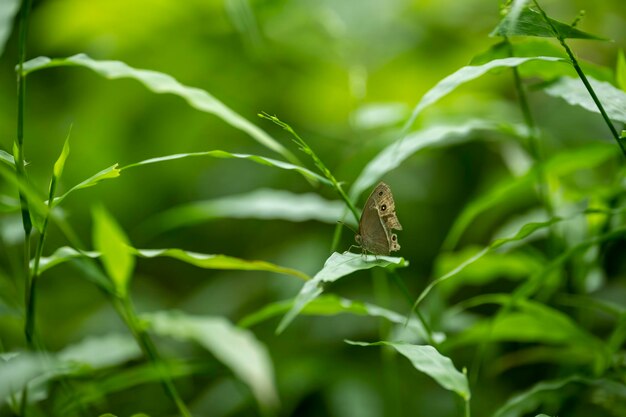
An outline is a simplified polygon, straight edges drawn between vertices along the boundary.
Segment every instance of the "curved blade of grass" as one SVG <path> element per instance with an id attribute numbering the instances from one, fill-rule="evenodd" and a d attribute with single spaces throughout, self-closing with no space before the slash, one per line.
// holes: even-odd
<path id="1" fill-rule="evenodd" d="M 132 249 L 128 239 L 121 228 L 106 210 L 101 205 L 93 209 L 93 247 L 101 253 L 102 262 L 107 273 L 113 282 L 117 292 L 122 298 L 126 297 L 130 280 L 132 276 L 135 262 Z"/>
<path id="2" fill-rule="evenodd" d="M 519 66 L 527 62 L 536 61 L 543 61 L 547 63 L 556 62 L 568 63 L 562 58 L 543 56 L 537 56 L 535 57 L 514 57 L 498 59 L 479 65 L 463 67 L 440 81 L 422 97 L 418 104 L 414 108 L 410 118 L 404 126 L 403 131 L 406 132 L 412 127 L 416 119 L 423 109 L 433 104 L 451 92 L 459 86 L 483 75 L 494 69 Z"/>
<path id="3" fill-rule="evenodd" d="M 543 91 L 552 96 L 562 98 L 571 105 L 582 107 L 586 110 L 598 114 L 602 114 L 580 78 L 568 77 L 561 77 L 557 81 L 547 84 Z M 588 76 L 588 80 L 603 106 L 609 118 L 614 121 L 626 123 L 626 92 L 623 91 L 604 81 L 600 81 Z"/>
<path id="4" fill-rule="evenodd" d="M 392 270 L 398 267 L 407 267 L 409 262 L 400 257 L 366 255 L 356 254 L 348 252 L 342 254 L 335 252 L 326 260 L 323 268 L 310 280 L 305 283 L 295 299 L 292 307 L 282 319 L 277 329 L 276 333 L 281 333 L 302 310 L 308 304 L 323 293 L 323 284 L 332 282 L 359 270 L 369 269 L 377 266 Z"/>
<path id="5" fill-rule="evenodd" d="M 486 192 L 482 193 L 479 197 L 467 204 L 452 226 L 443 244 L 444 250 L 450 250 L 456 245 L 462 234 L 477 216 L 491 208 L 505 203 L 509 199 L 526 191 L 530 192 L 534 183 L 539 167 L 535 167 L 527 173 L 519 177 L 504 180 Z M 579 170 L 592 168 L 617 155 L 613 146 L 606 144 L 592 144 L 575 149 L 562 151 L 544 163 L 542 167 L 544 175 L 563 176 Z"/>
<path id="6" fill-rule="evenodd" d="M 232 370 L 235 375 L 249 386 L 262 409 L 267 411 L 276 409 L 278 402 L 278 396 L 274 381 L 274 374 L 272 362 L 266 348 L 250 331 L 238 328 L 222 317 L 196 316 L 191 316 L 179 313 L 158 312 L 142 316 L 157 334 L 183 340 L 191 340 L 198 343 L 209 351 L 220 361 Z"/>
<path id="7" fill-rule="evenodd" d="M 493 417 L 520 417 L 539 408 L 544 401 L 559 398 L 558 392 L 565 386 L 572 383 L 576 383 L 591 384 L 590 380 L 582 376 L 574 375 L 566 378 L 550 381 L 544 381 L 537 384 L 528 390 L 512 397 L 501 407 L 494 413 Z"/>
<path id="8" fill-rule="evenodd" d="M 166 257 L 173 258 L 204 269 L 240 270 L 273 272 L 296 277 L 305 280 L 309 279 L 308 275 L 302 272 L 263 261 L 253 261 L 236 258 L 224 255 L 212 255 L 186 251 L 179 249 L 138 249 L 130 248 L 133 254 L 142 258 L 149 258 Z M 50 257 L 42 257 L 40 264 L 40 271 L 43 272 L 53 267 L 74 259 L 87 257 L 92 258 L 97 258 L 101 256 L 99 252 L 91 251 L 90 252 L 80 251 L 70 247 L 59 247 Z"/>
<path id="9" fill-rule="evenodd" d="M 271 219 L 299 222 L 314 220 L 335 225 L 342 217 L 345 206 L 339 201 L 326 200 L 315 193 L 297 194 L 282 190 L 260 189 L 248 193 L 233 195 L 211 200 L 195 202 L 170 209 L 146 221 L 141 227 L 145 234 L 153 235 L 177 228 L 191 225 L 214 219 L 223 218 Z"/>
<path id="10" fill-rule="evenodd" d="M 415 345 L 403 343 L 395 343 L 383 341 L 372 343 L 358 342 L 346 340 L 346 343 L 357 346 L 390 346 L 410 360 L 415 369 L 428 375 L 436 381 L 442 387 L 459 395 L 463 400 L 468 401 L 471 396 L 469 385 L 466 375 L 456 369 L 451 359 L 439 353 L 434 347 L 427 345 Z"/>
<path id="11" fill-rule="evenodd" d="M 87 188 L 95 185 L 102 181 L 110 179 L 117 178 L 120 174 L 120 170 L 117 163 L 97 173 L 91 177 L 74 186 L 62 195 L 54 199 L 54 206 L 60 204 L 68 195 L 77 190 Z"/>
<path id="12" fill-rule="evenodd" d="M 11 34 L 13 21 L 19 10 L 21 2 L 18 0 L 3 0 L 0 4 L 0 56 L 2 56 L 6 42 L 10 34 Z"/>
<path id="13" fill-rule="evenodd" d="M 399 141 L 394 142 L 386 147 L 369 162 L 358 176 L 351 188 L 350 197 L 356 200 L 362 192 L 369 189 L 381 179 L 386 173 L 390 172 L 415 153 L 425 148 L 451 145 L 461 143 L 469 139 L 469 135 L 475 130 L 493 130 L 505 126 L 482 120 L 472 120 L 460 125 L 436 125 L 408 135 Z"/>
<path id="14" fill-rule="evenodd" d="M 15 160 L 13 156 L 9 153 L 3 150 L 0 150 L 0 161 L 8 165 L 14 169 L 15 167 Z"/>
<path id="15" fill-rule="evenodd" d="M 263 165 L 288 170 L 293 170 L 298 172 L 308 179 L 318 181 L 322 183 L 330 184 L 330 181 L 320 175 L 301 166 L 257 155 L 243 154 L 232 153 L 220 150 L 214 150 L 212 151 L 177 154 L 153 158 L 142 161 L 125 166 L 120 170 L 122 171 L 130 168 L 157 163 L 191 157 L 210 156 L 210 157 L 226 159 L 246 159 Z"/>
<path id="16" fill-rule="evenodd" d="M 575 39 L 600 40 L 605 41 L 609 39 L 581 31 L 570 25 L 549 18 L 552 27 L 538 11 L 534 10 L 529 7 L 524 7 L 516 17 L 510 13 L 506 15 L 492 32 L 489 36 L 524 36 L 545 37 L 552 38 L 556 37 L 554 33 L 553 28 L 557 30 L 560 36 L 564 39 L 570 38 Z"/>
<path id="17" fill-rule="evenodd" d="M 383 318 L 392 323 L 400 325 L 405 323 L 405 317 L 397 312 L 377 306 L 373 304 L 343 298 L 332 294 L 319 296 L 304 306 L 300 313 L 301 315 L 324 316 L 333 316 L 341 314 L 349 314 L 379 318 Z M 268 304 L 259 310 L 242 318 L 238 323 L 238 326 L 246 328 L 253 326 L 270 319 L 286 313 L 293 307 L 296 299 L 291 299 Z M 424 340 L 428 340 L 428 335 L 422 324 L 416 319 L 411 319 L 407 327 L 412 330 Z M 443 340 L 445 336 L 439 333 L 439 340 Z"/>
<path id="18" fill-rule="evenodd" d="M 28 74 L 43 69 L 61 66 L 75 66 L 87 68 L 108 79 L 131 78 L 140 82 L 153 92 L 160 94 L 168 93 L 176 95 L 186 100 L 192 107 L 204 112 L 214 114 L 232 126 L 246 133 L 262 145 L 278 153 L 294 164 L 300 164 L 299 160 L 289 151 L 267 133 L 237 113 L 206 91 L 201 89 L 183 85 L 170 75 L 154 71 L 133 68 L 120 61 L 101 61 L 95 60 L 84 54 L 79 54 L 66 58 L 52 59 L 45 57 L 39 57 L 24 63 L 24 72 Z"/>

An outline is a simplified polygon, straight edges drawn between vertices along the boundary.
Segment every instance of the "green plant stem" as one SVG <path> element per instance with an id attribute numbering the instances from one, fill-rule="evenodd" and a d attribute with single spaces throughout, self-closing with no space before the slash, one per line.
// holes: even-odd
<path id="1" fill-rule="evenodd" d="M 545 12 L 538 3 L 537 0 L 533 0 L 533 2 L 538 9 L 544 19 L 551 28 L 553 33 L 563 47 L 567 54 L 573 67 L 598 108 L 602 116 L 610 130 L 624 157 L 626 158 L 626 148 L 620 139 L 620 135 L 610 119 L 592 87 L 569 46 L 568 46 L 563 37 L 550 20 Z"/>
<path id="2" fill-rule="evenodd" d="M 471 416 L 470 405 L 470 401 L 469 399 L 465 399 L 464 404 L 465 417 L 469 417 Z"/>
<path id="3" fill-rule="evenodd" d="M 26 176 L 23 144 L 24 140 L 24 119 L 25 97 L 25 77 L 23 73 L 23 65 L 26 55 L 26 38 L 27 34 L 29 13 L 32 5 L 32 0 L 23 0 L 21 7 L 19 19 L 18 56 L 18 63 L 17 86 L 18 93 L 17 106 L 17 139 L 14 148 L 14 154 L 16 166 L 16 173 L 19 178 L 25 180 Z M 28 305 L 31 291 L 30 266 L 30 240 L 32 229 L 32 225 L 28 203 L 26 197 L 20 189 L 19 194 L 24 235 L 23 261 L 25 285 L 25 305 Z M 25 335 L 27 344 L 30 349 L 34 349 L 34 344 L 32 335 L 28 333 L 25 323 Z"/>
<path id="4" fill-rule="evenodd" d="M 182 417 L 191 417 L 191 414 L 186 405 L 180 396 L 167 370 L 163 366 L 163 362 L 157 349 L 152 340 L 138 318 L 129 297 L 114 297 L 114 304 L 116 309 L 124 320 L 144 354 L 156 368 L 159 374 L 163 386 L 166 392 L 174 402 Z"/>
<path id="5" fill-rule="evenodd" d="M 264 118 L 271 121 L 290 133 L 302 151 L 311 157 L 315 164 L 321 172 L 332 184 L 354 216 L 357 222 L 359 222 L 360 216 L 358 211 L 343 189 L 341 185 L 332 174 L 331 172 L 305 141 L 299 136 L 291 126 L 283 122 L 275 116 L 272 116 L 266 113 L 260 113 L 259 117 Z"/>

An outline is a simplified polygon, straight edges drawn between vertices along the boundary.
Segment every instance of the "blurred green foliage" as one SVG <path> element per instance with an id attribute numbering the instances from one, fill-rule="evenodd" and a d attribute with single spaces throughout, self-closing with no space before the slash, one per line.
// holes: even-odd
<path id="1" fill-rule="evenodd" d="M 0 402 L 0 415 L 177 415 L 176 396 L 196 416 L 460 416 L 470 408 L 474 415 L 519 416 L 535 415 L 622 416 L 626 410 L 626 297 L 624 160 L 606 123 L 557 39 L 519 36 L 506 39 L 488 36 L 498 26 L 500 35 L 549 35 L 539 13 L 524 9 L 516 19 L 503 21 L 497 1 L 335 0 L 91 0 L 35 0 L 30 14 L 26 58 L 50 57 L 28 62 L 23 148 L 29 182 L 24 189 L 38 230 L 50 215 L 36 283 L 35 344 L 25 341 L 28 283 L 24 270 L 24 237 L 13 158 L 18 102 L 15 79 L 19 40 L 18 1 L 0 0 Z M 621 0 L 581 1 L 540 1 L 563 35 L 613 40 L 566 39 L 618 132 L 625 128 L 625 87 L 626 11 Z M 373 185 L 382 178 L 391 186 L 404 230 L 397 235 L 402 248 L 392 261 L 344 255 L 348 267 L 336 259 L 355 242 L 347 228 L 338 236 L 337 220 L 357 226 L 331 183 L 287 132 L 256 114 L 276 115 L 295 129 L 360 208 Z M 54 172 L 57 199 L 44 206 Z M 32 270 L 39 235 L 35 232 L 29 257 Z M 62 149 L 71 129 L 69 155 Z M 289 326 L 276 333 L 281 317 Z M 571 28 L 583 7 L 587 14 Z M 526 96 L 531 120 L 522 110 Z M 28 398 L 20 388 L 28 382 Z"/>

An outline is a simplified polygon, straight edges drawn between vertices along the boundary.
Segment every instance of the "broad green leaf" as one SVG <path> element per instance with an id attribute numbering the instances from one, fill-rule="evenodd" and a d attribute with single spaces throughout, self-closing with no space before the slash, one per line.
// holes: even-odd
<path id="1" fill-rule="evenodd" d="M 459 273 L 454 280 L 449 280 L 442 283 L 439 290 L 444 294 L 451 294 L 463 285 L 481 286 L 502 278 L 517 280 L 527 277 L 538 271 L 544 262 L 536 256 L 519 251 L 510 253 L 499 253 L 489 252 Z M 478 253 L 483 248 L 467 247 L 455 253 L 445 252 L 441 253 L 437 259 L 434 270 L 436 275 L 442 275 L 446 272 L 452 270 Z"/>
<path id="2" fill-rule="evenodd" d="M 536 182 L 539 168 L 535 167 L 521 177 L 505 179 L 489 190 L 482 193 L 474 200 L 467 204 L 453 224 L 443 245 L 445 249 L 450 250 L 456 245 L 462 234 L 478 215 L 488 210 L 532 192 L 532 186 Z M 562 151 L 545 162 L 542 168 L 544 174 L 558 177 L 567 175 L 582 169 L 589 169 L 599 165 L 617 155 L 617 151 L 612 145 L 600 143 L 595 143 L 575 149 Z"/>
<path id="3" fill-rule="evenodd" d="M 559 393 L 565 386 L 574 383 L 580 383 L 587 384 L 591 381 L 583 377 L 574 375 L 569 377 L 557 380 L 549 381 L 543 381 L 537 384 L 528 390 L 512 397 L 501 407 L 493 414 L 493 417 L 521 417 L 531 412 L 536 410 L 546 401 L 551 401 L 560 398 Z"/>
<path id="4" fill-rule="evenodd" d="M 3 150 L 0 150 L 0 160 L 13 168 L 15 168 L 15 160 L 13 156 L 9 153 Z"/>
<path id="5" fill-rule="evenodd" d="M 201 152 L 177 154 L 153 158 L 128 165 L 120 169 L 125 170 L 129 168 L 168 161 L 192 157 L 210 156 L 210 157 L 226 159 L 246 159 L 262 165 L 288 170 L 293 170 L 298 172 L 308 179 L 319 181 L 326 184 L 331 184 L 328 180 L 322 176 L 301 166 L 261 156 L 246 154 L 240 154 L 232 153 L 220 150 Z"/>
<path id="6" fill-rule="evenodd" d="M 0 404 L 4 404 L 8 397 L 19 393 L 27 383 L 45 371 L 46 367 L 41 357 L 36 354 L 21 352 L 15 355 L 8 360 L 0 359 Z"/>
<path id="7" fill-rule="evenodd" d="M 401 343 L 384 342 L 384 341 L 373 343 L 346 341 L 347 343 L 358 346 L 388 346 L 392 347 L 401 354 L 410 360 L 412 364 L 417 370 L 426 374 L 433 378 L 437 383 L 447 390 L 455 392 L 467 402 L 471 396 L 468 381 L 466 375 L 458 371 L 451 360 L 447 357 L 439 353 L 434 347 L 427 345 L 416 345 Z"/>
<path id="8" fill-rule="evenodd" d="M 222 317 L 196 316 L 190 316 L 178 313 L 159 312 L 143 316 L 147 321 L 154 332 L 161 335 L 183 340 L 192 340 L 198 343 L 212 353 L 216 358 L 233 371 L 236 376 L 249 386 L 261 407 L 266 410 L 274 410 L 278 404 L 278 396 L 274 381 L 274 375 L 272 362 L 265 346 L 260 343 L 250 331 L 238 328 Z"/>
<path id="9" fill-rule="evenodd" d="M 201 89 L 183 85 L 170 75 L 154 71 L 133 68 L 120 61 L 101 61 L 95 60 L 84 54 L 78 54 L 67 58 L 53 59 L 39 57 L 24 63 L 24 71 L 28 73 L 47 68 L 61 66 L 76 66 L 88 68 L 107 79 L 131 78 L 140 82 L 153 92 L 160 94 L 168 93 L 176 95 L 186 100 L 190 106 L 204 112 L 214 114 L 232 126 L 243 131 L 264 146 L 276 152 L 295 164 L 299 164 L 298 159 L 277 141 L 264 131 L 237 113 L 206 91 Z"/>
<path id="10" fill-rule="evenodd" d="M 330 295 L 321 295 L 310 302 L 300 311 L 300 315 L 326 316 L 332 316 L 340 314 L 351 314 L 361 316 L 366 316 L 379 318 L 383 318 L 394 324 L 404 325 L 406 321 L 404 316 L 394 311 L 383 308 L 372 304 L 348 299 L 328 294 Z M 238 323 L 239 326 L 247 328 L 258 324 L 271 318 L 287 313 L 293 306 L 296 299 L 291 299 L 268 304 L 257 311 L 241 319 Z M 423 340 L 428 340 L 426 331 L 420 322 L 416 319 L 411 319 L 408 323 L 407 327 L 413 331 Z M 436 336 L 438 341 L 443 341 L 445 336 L 439 332 Z"/>
<path id="11" fill-rule="evenodd" d="M 310 279 L 307 275 L 299 271 L 289 268 L 282 267 L 265 261 L 248 260 L 222 255 L 203 254 L 171 248 L 167 249 L 140 249 L 128 248 L 134 255 L 144 258 L 169 257 L 185 262 L 200 268 L 209 269 L 242 270 L 268 271 L 293 276 L 305 280 Z M 86 257 L 91 258 L 97 258 L 101 256 L 99 252 L 91 251 L 79 251 L 70 247 L 59 247 L 50 257 L 42 257 L 40 263 L 40 271 L 43 272 L 55 266 L 73 259 Z"/>
<path id="12" fill-rule="evenodd" d="M 130 246 L 128 239 L 122 229 L 102 206 L 98 206 L 93 211 L 93 245 L 95 249 L 101 253 L 102 262 L 107 273 L 113 282 L 119 296 L 124 297 L 127 295 L 128 288 L 132 275 L 134 267 L 134 262 L 133 250 Z"/>
<path id="13" fill-rule="evenodd" d="M 393 270 L 398 267 L 403 267 L 408 266 L 408 262 L 401 258 L 397 257 L 366 255 L 356 254 L 348 252 L 342 254 L 335 252 L 326 260 L 323 268 L 310 280 L 305 283 L 296 298 L 292 307 L 282 319 L 277 329 L 277 333 L 281 333 L 289 324 L 303 309 L 309 303 L 322 294 L 324 284 L 332 282 L 359 270 L 369 269 L 377 266 Z"/>
<path id="14" fill-rule="evenodd" d="M 2 0 L 0 3 L 0 56 L 2 56 L 6 42 L 10 34 L 11 34 L 13 22 L 20 8 L 20 0 Z"/>
<path id="15" fill-rule="evenodd" d="M 513 310 L 503 313 L 495 318 L 482 321 L 460 334 L 448 340 L 447 345 L 452 346 L 480 343 L 486 338 L 496 341 L 534 342 L 546 344 L 559 344 L 566 345 L 573 344 L 579 347 L 585 346 L 588 354 L 592 356 L 601 352 L 602 342 L 584 330 L 565 314 L 541 303 L 529 300 L 516 300 L 513 305 Z M 464 304 L 475 306 L 487 304 L 510 305 L 514 296 L 506 294 L 490 294 L 477 297 L 473 300 L 469 300 Z"/>
<path id="16" fill-rule="evenodd" d="M 491 34 L 491 36 L 524 36 L 547 37 L 557 37 L 550 25 L 539 12 L 526 6 L 520 11 L 518 15 L 507 14 L 498 25 Z M 594 40 L 607 40 L 607 39 L 581 31 L 570 25 L 548 18 L 550 22 L 558 32 L 558 35 L 564 39 L 568 38 L 572 38 Z"/>
<path id="17" fill-rule="evenodd" d="M 622 91 L 626 91 L 626 59 L 624 55 L 624 52 L 621 48 L 618 53 L 616 69 L 616 80 L 617 84 L 621 89 Z"/>
<path id="18" fill-rule="evenodd" d="M 104 180 L 116 178 L 120 175 L 120 170 L 117 163 L 101 171 L 89 178 L 76 185 L 69 190 L 64 194 L 54 199 L 54 204 L 55 206 L 59 204 L 71 193 L 77 190 L 87 188 L 95 185 Z"/>
<path id="19" fill-rule="evenodd" d="M 518 25 L 518 22 L 524 11 L 529 0 L 513 0 L 508 7 L 508 10 L 496 29 L 495 30 L 499 28 L 506 33 L 508 33 Z M 490 35 L 493 36 L 493 33 Z"/>
<path id="20" fill-rule="evenodd" d="M 402 139 L 387 146 L 370 161 L 361 172 L 351 187 L 350 196 L 355 200 L 366 190 L 370 188 L 375 184 L 387 173 L 398 167 L 404 161 L 420 150 L 435 147 L 453 145 L 469 140 L 470 135 L 475 131 L 497 129 L 499 125 L 483 120 L 471 120 L 461 125 L 436 125 L 408 135 Z"/>
<path id="21" fill-rule="evenodd" d="M 337 221 L 341 220 L 346 206 L 340 201 L 327 200 L 314 193 L 297 194 L 282 190 L 261 189 L 247 193 L 228 196 L 211 200 L 195 202 L 170 209 L 148 220 L 141 226 L 145 234 L 153 234 L 214 219 L 225 218 L 273 219 L 300 222 L 313 220 L 336 225 Z"/>
<path id="22" fill-rule="evenodd" d="M 570 104 L 581 107 L 591 112 L 600 114 L 600 111 L 582 82 L 579 78 L 569 77 L 561 77 L 557 81 L 547 84 L 543 91 L 552 96 L 561 98 Z M 597 80 L 591 77 L 587 77 L 592 88 L 604 108 L 610 119 L 617 122 L 626 123 L 626 92 L 619 89 L 607 82 Z"/>
<path id="23" fill-rule="evenodd" d="M 58 352 L 57 357 L 60 361 L 68 364 L 72 364 L 81 368 L 86 367 L 90 369 L 98 369 L 118 365 L 141 356 L 141 352 L 136 342 L 130 335 L 112 334 L 96 337 L 91 337 L 84 339 L 77 344 L 71 345 Z"/>
<path id="24" fill-rule="evenodd" d="M 414 109 L 410 118 L 405 125 L 403 131 L 408 131 L 411 127 L 423 109 L 433 104 L 451 92 L 459 86 L 483 75 L 494 69 L 510 67 L 516 67 L 528 62 L 536 61 L 557 62 L 568 62 L 562 58 L 541 56 L 533 57 L 513 57 L 494 60 L 481 65 L 463 67 L 440 81 L 424 95 Z"/>

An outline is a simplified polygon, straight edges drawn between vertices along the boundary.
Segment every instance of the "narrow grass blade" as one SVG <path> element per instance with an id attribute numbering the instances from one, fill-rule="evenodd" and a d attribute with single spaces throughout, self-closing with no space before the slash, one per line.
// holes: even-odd
<path id="1" fill-rule="evenodd" d="M 324 316 L 333 316 L 341 314 L 348 314 L 378 318 L 383 318 L 391 323 L 399 325 L 403 325 L 405 321 L 405 317 L 397 312 L 371 304 L 339 297 L 335 295 L 329 294 L 320 296 L 308 303 L 300 312 L 301 315 Z M 269 304 L 257 311 L 244 317 L 238 322 L 238 326 L 247 328 L 286 313 L 294 306 L 295 299 L 290 299 Z M 428 340 L 428 336 L 422 324 L 417 319 L 411 319 L 407 327 L 412 330 L 423 340 Z M 445 337 L 442 333 L 438 333 L 438 340 L 442 341 Z"/>
<path id="2" fill-rule="evenodd" d="M 605 41 L 609 39 L 581 31 L 570 25 L 557 21 L 553 19 L 549 19 L 551 25 L 545 20 L 541 13 L 529 7 L 524 7 L 517 15 L 507 14 L 492 32 L 490 36 L 529 36 L 555 38 L 552 28 L 556 29 L 561 37 L 564 39 L 570 38 L 575 39 L 598 40 Z"/>
<path id="3" fill-rule="evenodd" d="M 342 218 L 345 206 L 339 201 L 326 200 L 315 193 L 297 194 L 282 190 L 260 189 L 248 193 L 228 196 L 211 200 L 195 202 L 170 209 L 147 220 L 141 227 L 144 234 L 151 235 L 178 228 L 220 218 L 236 218 L 274 220 L 283 220 L 297 222 L 309 221 L 313 220 L 336 225 Z"/>
<path id="4" fill-rule="evenodd" d="M 615 76 L 617 84 L 621 89 L 622 91 L 626 91 L 626 60 L 624 52 L 621 48 L 618 53 L 617 63 L 616 65 Z"/>
<path id="5" fill-rule="evenodd" d="M 174 160 L 192 157 L 199 157 L 206 156 L 225 159 L 245 159 L 255 162 L 259 164 L 276 168 L 295 171 L 301 174 L 307 179 L 322 182 L 320 183 L 331 184 L 328 180 L 320 175 L 303 167 L 286 162 L 256 155 L 232 153 L 220 150 L 213 150 L 213 151 L 189 153 L 177 154 L 153 158 L 128 165 L 120 169 L 125 170 L 131 168 L 146 165 Z"/>
<path id="6" fill-rule="evenodd" d="M 567 63 L 565 59 L 554 57 L 538 56 L 536 57 L 516 57 L 497 59 L 480 65 L 463 67 L 440 81 L 422 97 L 418 104 L 414 108 L 411 116 L 405 125 L 403 131 L 408 131 L 412 126 L 416 119 L 423 109 L 433 104 L 448 94 L 461 85 L 482 76 L 492 70 L 497 68 L 516 67 L 528 62 L 535 61 L 542 61 L 548 63 L 560 62 Z"/>
<path id="7" fill-rule="evenodd" d="M 302 310 L 309 303 L 322 294 L 323 290 L 323 284 L 333 282 L 341 278 L 359 270 L 369 269 L 377 266 L 392 270 L 398 267 L 403 267 L 408 266 L 408 262 L 404 258 L 384 256 L 363 255 L 347 252 L 342 254 L 335 252 L 326 261 L 323 268 L 310 280 L 306 282 L 297 296 L 292 307 L 282 319 L 277 329 L 277 333 L 281 333 Z"/>
<path id="8" fill-rule="evenodd" d="M 128 287 L 132 276 L 135 260 L 134 262 L 133 250 L 130 246 L 129 241 L 122 229 L 102 206 L 98 206 L 93 211 L 94 228 L 93 233 L 93 245 L 95 249 L 101 253 L 102 261 L 104 267 L 115 286 L 117 293 L 123 298 L 127 295 Z"/>
<path id="9" fill-rule="evenodd" d="M 561 98 L 571 105 L 582 107 L 586 110 L 595 113 L 600 114 L 601 112 L 586 88 L 580 78 L 568 77 L 562 77 L 555 82 L 547 84 L 544 90 L 548 95 Z M 617 122 L 626 123 L 626 92 L 615 87 L 610 83 L 603 81 L 599 81 L 591 77 L 587 77 L 592 87 L 610 119 Z"/>
<path id="10" fill-rule="evenodd" d="M 551 402 L 556 399 L 560 398 L 559 391 L 563 389 L 566 385 L 577 383 L 589 384 L 591 381 L 581 376 L 575 375 L 566 378 L 550 381 L 544 381 L 537 384 L 528 390 L 514 396 L 509 400 L 493 414 L 493 417 L 520 417 L 526 415 L 530 412 L 537 410 L 545 402 Z"/>
<path id="11" fill-rule="evenodd" d="M 2 162 L 8 165 L 14 169 L 15 169 L 15 160 L 13 156 L 9 153 L 3 150 L 0 150 L 0 162 Z"/>
<path id="12" fill-rule="evenodd" d="M 387 173 L 398 167 L 404 161 L 420 150 L 457 144 L 469 140 L 471 133 L 480 130 L 495 130 L 499 126 L 491 122 L 480 120 L 471 120 L 461 125 L 436 125 L 408 135 L 402 139 L 387 146 L 368 163 L 354 182 L 350 191 L 351 198 L 356 199 L 366 190 L 370 189 L 374 185 Z"/>
<path id="13" fill-rule="evenodd" d="M 17 0 L 2 0 L 0 3 L 0 56 L 2 56 L 6 42 L 11 34 L 13 22 L 18 12 L 20 7 L 21 1 Z"/>
<path id="14" fill-rule="evenodd" d="M 531 192 L 539 168 L 535 167 L 525 174 L 519 177 L 507 179 L 502 181 L 488 191 L 484 192 L 474 200 L 467 204 L 452 226 L 444 242 L 443 246 L 446 250 L 450 250 L 456 245 L 462 234 L 477 216 L 492 208 L 504 203 L 522 194 Z M 557 177 L 567 175 L 582 169 L 589 169 L 597 166 L 618 155 L 613 146 L 606 144 L 596 143 L 575 149 L 563 151 L 546 161 L 542 167 L 544 175 Z"/>
<path id="15" fill-rule="evenodd" d="M 108 79 L 131 78 L 140 82 L 153 92 L 160 94 L 168 93 L 176 95 L 186 100 L 190 106 L 204 112 L 214 114 L 232 126 L 245 132 L 262 145 L 280 154 L 292 163 L 299 164 L 298 159 L 277 141 L 264 131 L 224 104 L 205 90 L 184 85 L 169 75 L 154 71 L 134 68 L 121 61 L 103 61 L 95 60 L 84 54 L 78 54 L 67 58 L 51 59 L 44 57 L 39 57 L 24 63 L 24 72 L 29 73 L 50 67 L 67 66 L 77 66 L 87 68 Z"/>
<path id="16" fill-rule="evenodd" d="M 263 261 L 248 260 L 222 255 L 218 255 L 204 254 L 186 251 L 179 249 L 138 249 L 130 248 L 131 252 L 138 257 L 147 258 L 167 257 L 176 259 L 200 268 L 207 269 L 236 270 L 261 271 L 273 272 L 296 277 L 303 280 L 309 280 L 308 275 L 296 270 L 284 267 Z M 70 247 L 60 247 L 51 256 L 41 258 L 40 271 L 43 272 L 56 266 L 71 260 L 84 257 L 97 258 L 101 256 L 100 252 L 93 251 L 87 252 L 79 251 Z"/>
<path id="17" fill-rule="evenodd" d="M 403 343 L 395 343 L 383 341 L 372 343 L 358 342 L 346 340 L 346 343 L 357 346 L 390 346 L 410 360 L 415 369 L 428 375 L 436 381 L 442 387 L 457 394 L 466 401 L 471 397 L 467 376 L 456 369 L 451 359 L 439 353 L 434 347 L 427 345 L 415 345 Z"/>
<path id="18" fill-rule="evenodd" d="M 120 174 L 120 170 L 117 163 L 97 173 L 91 177 L 87 179 L 76 185 L 62 195 L 54 199 L 54 206 L 59 204 L 70 194 L 75 191 L 93 186 L 97 184 L 102 181 L 110 179 L 117 178 Z"/>
<path id="19" fill-rule="evenodd" d="M 238 328 L 222 317 L 198 316 L 191 316 L 180 313 L 159 312 L 142 316 L 147 322 L 155 333 L 181 340 L 190 340 L 198 343 L 214 355 L 217 359 L 230 368 L 235 375 L 248 385 L 262 409 L 267 411 L 275 410 L 278 404 L 278 397 L 275 385 L 272 361 L 265 347 L 250 331 Z"/>

